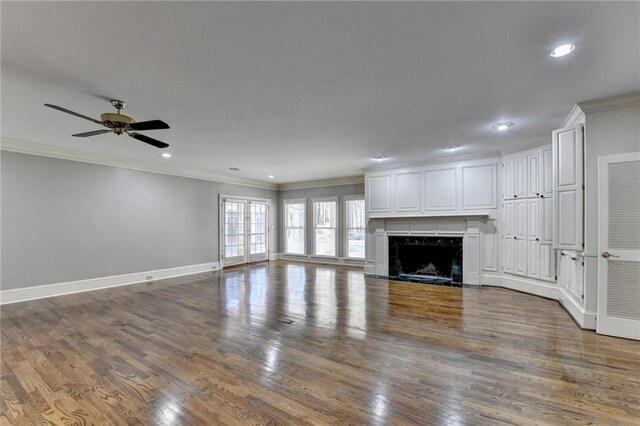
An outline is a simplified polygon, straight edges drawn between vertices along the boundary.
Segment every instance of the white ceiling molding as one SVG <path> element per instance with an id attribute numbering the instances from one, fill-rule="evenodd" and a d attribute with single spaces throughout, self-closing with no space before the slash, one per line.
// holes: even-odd
<path id="1" fill-rule="evenodd" d="M 580 122 L 583 122 L 584 118 L 584 113 L 580 107 L 580 106 L 576 104 L 569 113 L 560 126 L 562 128 L 569 126 L 574 125 Z"/>
<path id="2" fill-rule="evenodd" d="M 216 182 L 274 190 L 278 190 L 278 185 L 274 183 L 262 182 L 248 179 L 223 176 L 200 170 L 165 166 L 101 154 L 87 152 L 70 148 L 11 139 L 0 138 L 0 150 L 4 151 L 48 157 L 68 160 L 137 170 Z"/>
<path id="3" fill-rule="evenodd" d="M 590 113 L 636 106 L 640 106 L 640 92 L 635 92 L 622 95 L 608 97 L 586 101 L 580 102 L 577 104 L 584 113 Z"/>
<path id="4" fill-rule="evenodd" d="M 504 155 L 520 151 L 527 149 L 536 147 L 551 143 L 551 134 L 550 132 L 548 139 L 545 139 L 527 144 L 517 148 L 505 150 L 501 151 L 501 154 Z"/>
<path id="5" fill-rule="evenodd" d="M 281 191 L 287 190 L 302 189 L 323 187 L 347 185 L 358 184 L 364 184 L 364 175 L 359 176 L 354 176 L 319 180 L 290 183 L 280 184 L 278 188 Z"/>
<path id="6" fill-rule="evenodd" d="M 453 156 L 445 159 L 441 158 L 435 159 L 431 161 L 396 163 L 391 163 L 383 165 L 373 166 L 362 169 L 365 172 L 369 172 L 381 170 L 417 167 L 436 164 L 449 164 L 464 161 L 489 158 L 500 157 L 502 152 L 495 152 L 489 153 Z M 541 142 L 537 142 L 534 144 L 538 144 Z"/>

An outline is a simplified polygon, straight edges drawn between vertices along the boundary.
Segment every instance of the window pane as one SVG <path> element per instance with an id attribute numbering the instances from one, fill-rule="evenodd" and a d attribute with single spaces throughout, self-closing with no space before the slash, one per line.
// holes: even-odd
<path id="1" fill-rule="evenodd" d="M 290 228 L 286 230 L 286 245 L 287 253 L 298 254 L 305 254 L 304 243 L 304 229 L 298 228 Z"/>
<path id="2" fill-rule="evenodd" d="M 319 228 L 315 230 L 315 244 L 314 253 L 318 255 L 331 256 L 336 256 L 336 229 L 327 229 Z"/>
<path id="3" fill-rule="evenodd" d="M 365 258 L 365 234 L 364 229 L 348 229 L 348 257 L 353 258 Z"/>
<path id="4" fill-rule="evenodd" d="M 365 228 L 365 202 L 363 198 L 359 200 L 347 200 L 347 228 Z"/>
<path id="5" fill-rule="evenodd" d="M 328 201 L 326 202 L 314 202 L 315 216 L 314 214 L 316 228 L 336 228 L 336 218 L 337 202 L 333 201 Z"/>
<path id="6" fill-rule="evenodd" d="M 295 227 L 304 227 L 304 213 L 305 207 L 304 203 L 296 203 L 294 204 L 286 204 L 286 224 L 288 228 Z"/>

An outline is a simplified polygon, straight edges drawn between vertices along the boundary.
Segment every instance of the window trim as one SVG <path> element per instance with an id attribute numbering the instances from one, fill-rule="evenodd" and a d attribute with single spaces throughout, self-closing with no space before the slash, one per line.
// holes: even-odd
<path id="1" fill-rule="evenodd" d="M 334 259 L 339 257 L 339 241 L 341 237 L 340 214 L 340 202 L 338 196 L 328 196 L 326 197 L 317 197 L 311 198 L 312 213 L 311 216 L 312 221 L 311 232 L 312 252 L 314 257 L 329 258 Z M 335 242 L 334 240 L 335 248 L 335 255 L 328 255 L 316 254 L 316 232 L 315 203 L 317 202 L 335 202 L 336 206 L 335 229 Z M 333 228 L 325 228 L 329 230 Z"/>
<path id="2" fill-rule="evenodd" d="M 300 256 L 307 256 L 307 230 L 308 226 L 307 221 L 307 217 L 308 207 L 306 198 L 298 198 L 294 199 L 283 199 L 282 203 L 283 227 L 283 255 Z M 287 204 L 304 204 L 303 227 L 303 245 L 304 249 L 303 253 L 291 253 L 288 251 L 287 236 L 288 223 L 287 212 L 286 208 Z"/>
<path id="3" fill-rule="evenodd" d="M 344 259 L 362 261 L 366 261 L 366 227 L 367 223 L 366 206 L 365 194 L 355 194 L 351 195 L 343 196 L 343 208 L 344 212 L 343 219 L 343 241 Z M 358 257 L 349 257 L 349 251 L 348 228 L 348 213 L 347 202 L 355 200 L 361 200 L 365 202 L 365 225 L 364 229 L 365 235 L 365 253 L 362 258 Z"/>

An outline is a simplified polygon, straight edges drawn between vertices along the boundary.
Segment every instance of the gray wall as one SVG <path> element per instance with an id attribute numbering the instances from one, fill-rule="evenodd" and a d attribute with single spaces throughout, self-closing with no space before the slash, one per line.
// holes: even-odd
<path id="1" fill-rule="evenodd" d="M 280 191 L 279 196 L 279 207 L 280 213 L 278 222 L 279 236 L 279 249 L 281 253 L 284 252 L 284 217 L 282 207 L 283 201 L 287 199 L 307 199 L 306 236 L 307 255 L 313 254 L 312 239 L 313 226 L 311 210 L 312 206 L 312 198 L 329 197 L 338 196 L 338 236 L 339 240 L 338 249 L 338 257 L 344 257 L 344 246 L 341 242 L 342 231 L 344 224 L 344 209 L 343 196 L 354 195 L 364 195 L 364 183 L 360 184 L 356 184 L 336 186 L 329 186 L 313 188 L 289 190 Z"/>
<path id="2" fill-rule="evenodd" d="M 1 185 L 1 289 L 11 289 L 197 264 L 218 261 L 218 195 L 223 194 L 271 199 L 271 232 L 275 231 L 278 218 L 278 192 L 268 190 L 179 177 L 3 151 L 0 159 Z M 277 238 L 272 238 L 270 251 L 277 251 Z"/>

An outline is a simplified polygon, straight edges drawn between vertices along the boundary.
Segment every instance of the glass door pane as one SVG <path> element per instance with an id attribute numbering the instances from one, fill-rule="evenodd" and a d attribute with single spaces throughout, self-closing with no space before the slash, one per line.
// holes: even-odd
<path id="1" fill-rule="evenodd" d="M 249 202 L 249 253 L 251 260 L 256 260 L 267 257 L 267 207 L 266 203 L 260 202 Z"/>
<path id="2" fill-rule="evenodd" d="M 241 263 L 246 261 L 246 234 L 245 217 L 246 201 L 230 200 L 224 200 L 223 204 L 224 208 L 224 261 L 225 265 L 237 263 Z"/>

